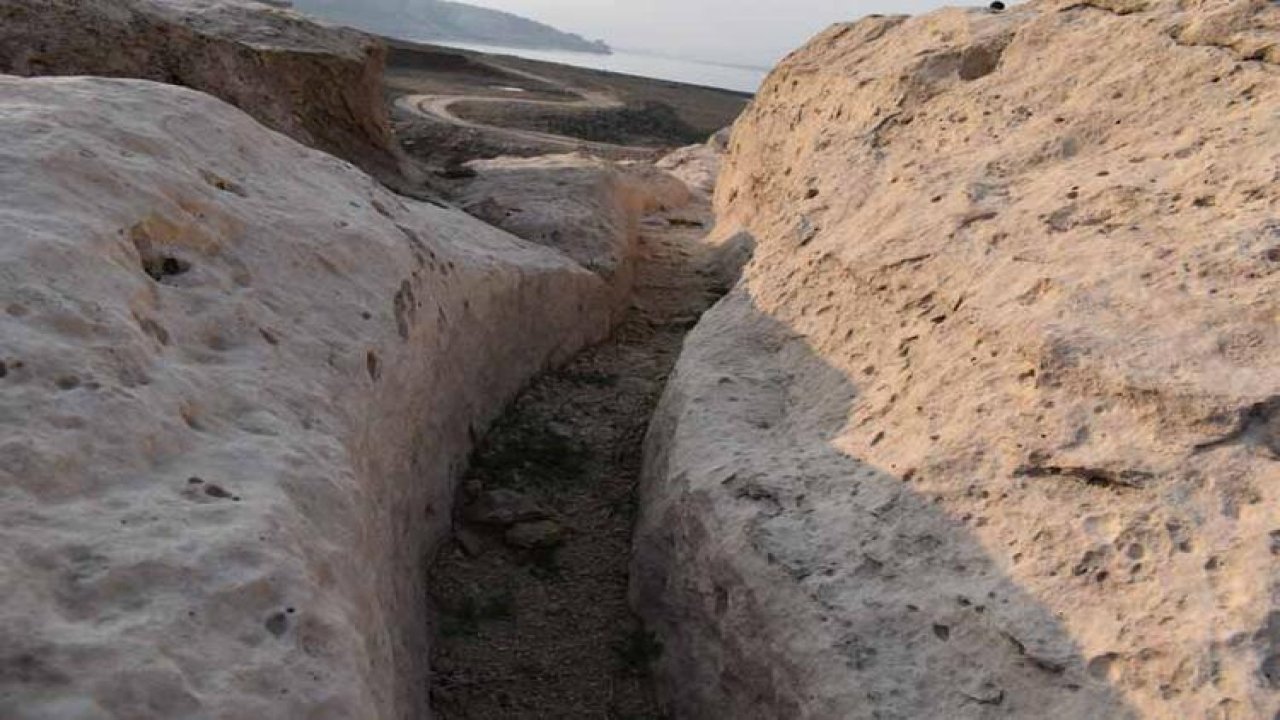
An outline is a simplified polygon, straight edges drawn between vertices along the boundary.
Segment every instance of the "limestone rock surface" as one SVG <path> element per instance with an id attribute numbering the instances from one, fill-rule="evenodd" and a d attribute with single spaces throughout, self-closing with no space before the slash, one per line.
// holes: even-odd
<path id="1" fill-rule="evenodd" d="M 727 141 L 727 131 L 721 131 L 712 136 L 706 143 L 681 148 L 660 159 L 656 164 L 657 167 L 668 172 L 683 181 L 691 190 L 706 196 L 711 196 L 714 192 L 721 169 Z"/>
<path id="2" fill-rule="evenodd" d="M 1005 11 L 946 10 L 915 18 L 879 17 L 830 28 L 782 63 L 735 128 L 716 200 L 723 231 L 747 230 L 759 243 L 741 284 L 693 331 L 649 436 L 633 577 L 635 606 L 666 646 L 659 665 L 665 693 L 681 718 L 1272 718 L 1280 708 L 1280 221 L 1280 69 L 1275 64 L 1280 6 L 1264 1 L 1030 2 Z"/>
<path id="3" fill-rule="evenodd" d="M 248 112 L 262 123 L 307 144 L 344 158 L 388 182 L 398 182 L 404 167 L 393 141 L 381 85 L 386 50 L 378 40 L 353 30 L 320 24 L 286 9 L 250 0 L 0 0 L 0 72 L 21 75 L 84 75 L 139 78 L 187 86 L 214 95 Z"/>
<path id="4" fill-rule="evenodd" d="M 7 720 L 227 718 L 411 718 L 426 713 L 424 557 L 449 528 L 455 479 L 473 438 L 530 376 L 608 333 L 607 285 L 569 259 L 450 210 L 397 197 L 351 165 L 267 130 L 238 109 L 189 89 L 135 80 L 0 77 L 0 588 L 0 716 Z"/>
<path id="5" fill-rule="evenodd" d="M 639 224 L 646 214 L 681 208 L 691 200 L 690 190 L 681 180 L 646 163 L 615 163 L 581 153 L 527 158 L 506 157 L 468 162 L 465 166 L 476 173 L 456 194 L 458 204 L 476 217 L 528 240 L 560 250 L 609 282 L 615 291 L 615 304 L 627 303 L 635 273 Z"/>

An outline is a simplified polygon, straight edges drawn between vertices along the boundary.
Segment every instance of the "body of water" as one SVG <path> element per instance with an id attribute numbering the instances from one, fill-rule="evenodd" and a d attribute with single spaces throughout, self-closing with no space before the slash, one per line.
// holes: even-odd
<path id="1" fill-rule="evenodd" d="M 463 43 L 450 43 L 431 41 L 435 44 L 499 55 L 510 55 L 535 60 L 697 85 L 721 88 L 751 93 L 756 92 L 768 71 L 763 69 L 695 61 L 631 52 L 616 51 L 609 55 L 550 50 L 532 50 Z"/>

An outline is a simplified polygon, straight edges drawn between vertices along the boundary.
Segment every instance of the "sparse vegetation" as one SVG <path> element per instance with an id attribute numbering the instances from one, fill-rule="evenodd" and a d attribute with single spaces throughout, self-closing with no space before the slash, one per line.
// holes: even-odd
<path id="1" fill-rule="evenodd" d="M 507 589 L 497 593 L 485 596 L 465 595 L 454 608 L 442 614 L 441 632 L 448 637 L 476 636 L 483 622 L 510 620 L 515 616 L 515 596 Z"/>
<path id="2" fill-rule="evenodd" d="M 488 487 L 527 488 L 543 489 L 573 482 L 583 475 L 590 452 L 579 443 L 540 420 L 523 416 L 516 412 L 499 421 L 474 456 L 472 462 L 472 474 Z"/>
<path id="3" fill-rule="evenodd" d="M 649 419 L 678 354 L 685 328 L 676 321 L 698 316 L 715 298 L 708 288 L 712 279 L 696 270 L 705 264 L 696 225 L 660 223 L 644 235 L 649 262 L 637 268 L 637 299 L 612 337 L 533 381 L 479 442 L 458 520 L 467 539 L 440 553 L 430 571 L 429 591 L 448 616 L 432 644 L 432 694 L 436 716 L 448 720 L 476 717 L 557 717 L 662 720 L 664 716 L 653 689 L 650 666 L 663 655 L 659 638 L 642 630 L 629 605 L 630 544 L 638 505 L 637 489 Z M 513 529 L 546 522 L 566 528 L 562 543 L 545 546 L 513 541 Z M 483 603 L 476 588 L 509 588 L 521 601 L 510 622 L 487 621 L 504 606 Z"/>
<path id="4" fill-rule="evenodd" d="M 539 548 L 530 552 L 529 557 L 531 562 L 530 573 L 541 580 L 552 581 L 562 579 L 563 575 L 557 555 L 557 548 Z"/>
<path id="5" fill-rule="evenodd" d="M 568 382 L 599 387 L 613 387 L 617 385 L 619 378 L 616 374 L 589 370 L 582 370 L 567 369 L 557 372 L 558 377 Z"/>
<path id="6" fill-rule="evenodd" d="M 648 672 L 649 667 L 660 658 L 663 652 L 663 645 L 652 632 L 647 631 L 641 627 L 637 627 L 622 641 L 614 645 L 614 649 L 621 666 L 623 672 L 633 674 L 642 674 Z"/>

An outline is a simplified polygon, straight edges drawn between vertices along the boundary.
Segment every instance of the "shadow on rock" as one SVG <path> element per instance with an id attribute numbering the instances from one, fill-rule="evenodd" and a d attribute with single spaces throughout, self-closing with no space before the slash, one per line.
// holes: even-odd
<path id="1" fill-rule="evenodd" d="M 859 402 L 859 391 L 843 372 L 828 365 L 799 334 L 760 311 L 741 284 L 693 331 L 649 433 L 632 572 L 632 603 L 665 645 L 658 672 L 667 699 L 682 718 L 844 718 L 1131 717 L 1135 714 L 1105 680 L 1105 667 L 1088 663 L 1058 618 L 1007 574 L 1011 560 L 982 545 L 970 528 L 982 518 L 952 516 L 941 498 L 915 491 L 912 469 L 879 467 L 838 449 Z"/>

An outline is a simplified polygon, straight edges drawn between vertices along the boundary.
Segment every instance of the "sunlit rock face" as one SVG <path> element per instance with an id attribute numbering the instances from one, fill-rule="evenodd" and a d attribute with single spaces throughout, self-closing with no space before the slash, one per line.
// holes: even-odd
<path id="1" fill-rule="evenodd" d="M 347 163 L 299 144 L 213 97 L 178 87 L 135 80 L 0 78 L 0 588 L 0 717 L 22 720 L 57 718 L 421 718 L 426 711 L 424 559 L 449 526 L 454 480 L 473 439 L 527 378 L 608 333 L 610 287 L 564 255 L 519 239 L 460 212 L 399 198 Z"/>
<path id="2" fill-rule="evenodd" d="M 695 329 L 651 432 L 634 568 L 635 606 L 666 645 L 661 664 L 664 692 L 682 718 L 1272 717 L 1280 707 L 1280 607 L 1276 604 L 1280 477 L 1279 185 L 1280 7 L 1267 2 L 1031 3 L 1003 12 L 946 10 L 916 18 L 874 18 L 830 28 L 776 69 L 734 132 L 716 196 L 723 227 L 750 231 L 759 245 L 741 284 Z"/>

